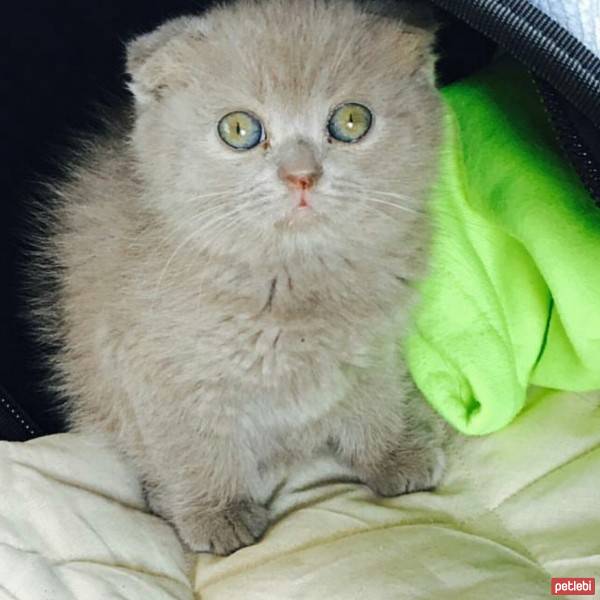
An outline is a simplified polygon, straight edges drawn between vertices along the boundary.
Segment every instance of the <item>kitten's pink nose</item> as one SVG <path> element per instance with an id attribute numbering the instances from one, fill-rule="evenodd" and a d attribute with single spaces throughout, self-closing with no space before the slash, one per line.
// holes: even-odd
<path id="1" fill-rule="evenodd" d="M 294 140 L 285 144 L 281 151 L 280 162 L 278 169 L 278 176 L 291 188 L 302 190 L 310 190 L 316 185 L 322 174 L 322 168 L 315 155 L 315 152 L 311 144 L 303 140 Z"/>
<path id="2" fill-rule="evenodd" d="M 296 175 L 288 172 L 283 168 L 280 167 L 279 172 L 280 178 L 286 182 L 291 187 L 303 190 L 310 190 L 317 182 L 320 176 L 319 172 L 301 175 Z"/>

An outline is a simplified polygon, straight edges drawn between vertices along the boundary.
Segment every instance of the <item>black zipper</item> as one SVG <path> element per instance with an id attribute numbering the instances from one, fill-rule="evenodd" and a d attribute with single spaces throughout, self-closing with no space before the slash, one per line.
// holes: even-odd
<path id="1" fill-rule="evenodd" d="M 569 159 L 583 183 L 596 202 L 600 206 L 600 159 L 595 155 L 582 138 L 572 115 L 573 110 L 554 88 L 546 82 L 538 78 L 533 78 L 556 134 L 557 142 Z M 587 127 L 594 128 L 590 123 Z"/>
<path id="2" fill-rule="evenodd" d="M 600 127 L 600 59 L 568 31 L 526 0 L 432 0 L 434 4 L 464 21 L 474 28 L 495 41 L 529 68 L 535 74 L 549 83 L 586 116 L 596 127 Z"/>
<path id="3" fill-rule="evenodd" d="M 600 140 L 600 59 L 564 28 L 526 0 L 432 0 L 432 2 L 496 42 L 526 66 L 537 78 L 537 85 L 556 131 L 559 144 L 570 160 L 585 186 L 600 206 L 600 142 L 588 143 L 593 139 Z"/>
<path id="4" fill-rule="evenodd" d="M 12 398 L 4 388 L 0 385 L 0 440 L 15 441 L 25 441 L 43 435 L 41 428 L 30 418 Z"/>

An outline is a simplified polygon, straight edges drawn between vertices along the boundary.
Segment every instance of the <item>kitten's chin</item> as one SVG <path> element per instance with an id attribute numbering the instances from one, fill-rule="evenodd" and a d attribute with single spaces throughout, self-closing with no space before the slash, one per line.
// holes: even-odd
<path id="1" fill-rule="evenodd" d="M 289 211 L 284 217 L 275 223 L 275 228 L 280 231 L 289 231 L 294 233 L 314 228 L 322 224 L 326 221 L 326 217 L 317 211 L 311 206 L 296 206 Z"/>

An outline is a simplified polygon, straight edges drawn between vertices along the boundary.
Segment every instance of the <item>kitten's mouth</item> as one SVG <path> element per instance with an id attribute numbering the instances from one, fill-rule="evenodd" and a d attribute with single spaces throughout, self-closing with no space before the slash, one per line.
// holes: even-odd
<path id="1" fill-rule="evenodd" d="M 312 196 L 310 191 L 304 186 L 302 187 L 297 187 L 290 190 L 290 197 L 293 206 L 292 211 L 294 212 L 298 210 L 303 209 L 301 210 L 312 208 Z"/>
<path id="2" fill-rule="evenodd" d="M 317 214 L 313 207 L 309 203 L 302 204 L 298 203 L 290 212 L 289 218 L 290 224 L 297 221 L 302 222 L 311 221 L 316 218 Z"/>
<path id="3" fill-rule="evenodd" d="M 296 195 L 295 193 L 294 198 L 295 205 L 291 211 L 291 219 L 300 219 L 305 220 L 317 214 L 313 206 L 313 199 L 307 190 L 302 190 Z"/>
<path id="4" fill-rule="evenodd" d="M 285 216 L 276 224 L 276 228 L 299 230 L 311 227 L 321 220 L 322 215 L 319 211 L 315 210 L 313 200 L 310 194 L 302 192 L 293 198 L 293 203 L 287 211 Z"/>
<path id="5" fill-rule="evenodd" d="M 308 217 L 316 214 L 313 205 L 313 198 L 309 191 L 305 189 L 295 190 L 292 195 L 293 207 L 290 213 L 290 220 L 299 219 L 305 220 Z"/>
<path id="6" fill-rule="evenodd" d="M 300 199 L 298 204 L 296 208 L 299 209 L 310 208 L 310 204 L 305 190 L 302 190 L 300 194 Z"/>

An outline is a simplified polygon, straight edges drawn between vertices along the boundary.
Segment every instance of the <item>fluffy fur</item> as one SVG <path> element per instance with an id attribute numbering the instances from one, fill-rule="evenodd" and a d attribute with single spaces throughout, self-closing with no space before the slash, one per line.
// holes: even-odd
<path id="1" fill-rule="evenodd" d="M 391 495 L 433 487 L 442 473 L 441 427 L 413 386 L 399 355 L 399 339 L 414 298 L 411 282 L 423 275 L 428 237 L 424 200 L 435 169 L 442 111 L 433 82 L 432 32 L 408 24 L 401 14 L 381 16 L 370 7 L 343 0 L 244 0 L 197 16 L 177 19 L 129 44 L 127 59 L 136 106 L 130 122 L 97 142 L 58 190 L 62 202 L 44 246 L 43 277 L 55 276 L 59 285 L 58 305 L 38 303 L 37 316 L 44 339 L 60 342 L 53 364 L 74 430 L 102 433 L 137 465 L 153 509 L 171 521 L 189 548 L 226 554 L 258 539 L 268 525 L 268 510 L 262 503 L 277 476 L 292 462 L 323 452 L 332 453 L 378 494 Z M 224 113 L 247 109 L 264 120 L 267 141 L 249 152 L 235 152 L 220 141 L 215 126 Z M 357 144 L 343 144 L 327 138 L 326 123 L 332 108 L 344 101 L 362 102 L 374 112 L 373 129 Z M 297 211 L 295 196 L 278 176 L 279 167 L 300 151 L 308 154 L 322 175 L 310 194 L 312 209 Z"/>

